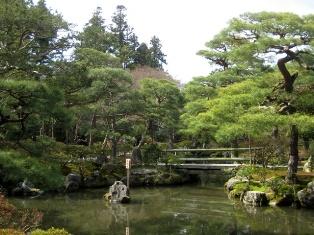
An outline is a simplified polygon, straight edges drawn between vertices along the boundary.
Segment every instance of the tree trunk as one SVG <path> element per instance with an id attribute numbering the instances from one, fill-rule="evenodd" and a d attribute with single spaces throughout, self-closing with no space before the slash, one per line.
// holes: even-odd
<path id="1" fill-rule="evenodd" d="M 77 121 L 75 125 L 74 136 L 74 141 L 72 142 L 77 142 L 77 141 L 79 137 L 78 137 L 80 125 L 79 126 L 81 119 L 81 117 L 79 116 Z"/>
<path id="2" fill-rule="evenodd" d="M 52 119 L 51 124 L 51 138 L 54 139 L 54 127 L 55 121 L 56 120 Z"/>
<path id="3" fill-rule="evenodd" d="M 96 128 L 96 110 L 93 114 L 91 122 L 91 129 L 89 133 L 89 144 L 88 144 L 90 148 L 92 146 L 93 142 L 92 134 L 92 130 Z"/>
<path id="4" fill-rule="evenodd" d="M 117 154 L 117 150 L 118 138 L 114 135 L 112 139 L 112 157 L 115 161 Z M 112 120 L 111 127 L 114 134 L 115 134 L 116 128 L 116 121 L 114 117 Z"/>
<path id="5" fill-rule="evenodd" d="M 103 141 L 101 149 L 103 150 L 103 148 L 104 150 L 107 145 L 108 138 L 108 134 L 107 133 Z"/>
<path id="6" fill-rule="evenodd" d="M 67 128 L 65 131 L 65 143 L 68 144 L 69 144 L 69 131 Z"/>
<path id="7" fill-rule="evenodd" d="M 170 133 L 169 134 L 168 148 L 171 149 L 173 149 L 174 145 L 174 140 L 175 136 L 174 129 L 171 129 Z"/>
<path id="8" fill-rule="evenodd" d="M 117 144 L 118 142 L 116 137 L 115 136 L 112 140 L 112 158 L 115 159 L 116 159 L 117 155 Z"/>
<path id="9" fill-rule="evenodd" d="M 233 150 L 231 153 L 231 157 L 239 157 L 239 151 L 237 150 Z M 238 147 L 238 140 L 236 139 L 232 141 L 232 148 L 237 149 Z"/>
<path id="10" fill-rule="evenodd" d="M 288 165 L 288 170 L 286 178 L 286 181 L 289 183 L 295 183 L 297 179 L 297 175 L 296 177 L 298 166 L 298 162 L 299 158 L 298 153 L 298 130 L 296 125 L 292 125 L 291 127 L 290 146 L 290 155 Z"/>
<path id="11" fill-rule="evenodd" d="M 287 56 L 278 60 L 277 63 L 279 69 L 284 78 L 284 87 L 287 92 L 290 93 L 293 91 L 293 84 L 298 75 L 298 73 L 294 73 L 293 75 L 290 74 L 285 64 L 297 58 L 297 55 L 292 51 L 288 49 L 286 49 L 284 50 Z"/>
<path id="12" fill-rule="evenodd" d="M 41 138 L 44 134 L 44 132 L 45 126 L 43 121 L 39 131 L 39 135 Z"/>
<path id="13" fill-rule="evenodd" d="M 144 132 L 143 134 L 142 132 L 141 138 L 137 145 L 134 146 L 132 150 L 132 162 L 137 163 L 141 163 L 142 161 L 142 159 L 141 148 L 144 143 L 145 137 L 146 132 Z"/>
<path id="14" fill-rule="evenodd" d="M 282 144 L 280 142 L 280 138 L 278 126 L 275 126 L 272 131 L 272 137 L 275 149 L 274 148 L 276 155 L 278 155 L 281 160 L 284 155 L 284 150 Z"/>

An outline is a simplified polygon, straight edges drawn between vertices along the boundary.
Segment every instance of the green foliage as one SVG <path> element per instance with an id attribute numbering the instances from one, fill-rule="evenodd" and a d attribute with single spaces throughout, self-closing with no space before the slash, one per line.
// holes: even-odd
<path id="1" fill-rule="evenodd" d="M 168 154 L 167 156 L 166 163 L 173 164 L 179 163 L 181 161 L 179 161 L 177 156 L 173 154 Z"/>
<path id="2" fill-rule="evenodd" d="M 24 181 L 26 179 L 34 184 L 38 188 L 46 190 L 47 189 L 55 189 L 61 187 L 63 184 L 64 177 L 62 175 L 58 166 L 46 160 L 42 160 L 33 158 L 15 151 L 0 151 L 0 158 L 1 180 L 5 185 L 9 183 L 15 185 L 20 182 Z"/>
<path id="3" fill-rule="evenodd" d="M 271 188 L 271 190 L 276 194 L 274 195 L 282 196 L 291 195 L 295 195 L 295 190 L 294 185 L 287 184 L 283 178 L 284 177 L 275 177 L 268 180 L 268 182 L 266 184 L 267 186 Z"/>
<path id="4" fill-rule="evenodd" d="M 147 144 L 143 146 L 143 151 L 142 149 L 143 154 L 141 155 L 143 156 L 142 159 L 144 163 L 156 163 L 158 159 L 160 159 L 162 156 L 162 150 L 158 144 Z"/>
<path id="5" fill-rule="evenodd" d="M 46 230 L 37 229 L 31 232 L 32 235 L 69 235 L 71 234 L 64 229 L 54 228 L 53 227 Z"/>
<path id="6" fill-rule="evenodd" d="M 252 179 L 253 173 L 255 173 L 257 169 L 256 167 L 252 166 L 245 166 L 243 167 L 242 167 L 238 170 L 236 175 L 238 176 L 245 177 L 248 179 Z"/>
<path id="7" fill-rule="evenodd" d="M 312 39 L 310 35 L 313 35 L 313 27 L 308 26 L 314 19 L 309 16 L 301 17 L 292 13 L 259 12 L 261 13 L 245 13 L 231 20 L 228 26 L 218 34 L 210 41 L 206 43 L 207 50 L 201 50 L 199 54 L 207 59 L 217 69 L 206 77 L 195 78 L 185 86 L 184 91 L 185 96 L 188 101 L 185 107 L 185 112 L 181 117 L 184 127 L 182 132 L 186 137 L 200 140 L 204 143 L 213 140 L 221 144 L 229 144 L 237 140 L 244 141 L 248 139 L 261 142 L 268 138 L 274 126 L 280 127 L 280 131 L 286 132 L 292 123 L 297 123 L 303 136 L 313 136 L 312 118 L 313 110 L 313 78 L 312 71 L 308 69 L 313 65 L 312 47 L 309 45 Z M 276 53 L 286 53 L 282 48 L 287 45 L 297 48 L 302 52 L 298 54 L 296 59 L 301 67 L 297 67 L 296 63 L 287 64 L 289 70 L 299 69 L 299 77 L 295 83 L 294 93 L 289 94 L 281 92 L 279 83 L 282 79 L 282 74 L 275 71 Z M 284 104 L 289 104 L 295 114 L 288 117 L 281 115 L 288 113 L 282 111 Z"/>
<path id="8" fill-rule="evenodd" d="M 148 130 L 150 135 L 153 139 L 156 137 L 157 131 L 162 135 L 167 137 L 171 134 L 175 132 L 174 130 L 178 127 L 179 116 L 183 102 L 183 97 L 178 87 L 172 82 L 168 80 L 159 80 L 148 78 L 141 81 L 140 93 L 142 94 L 144 101 L 144 112 L 146 123 L 148 123 Z"/>
<path id="9" fill-rule="evenodd" d="M 79 45 L 77 45 L 81 48 L 92 48 L 100 52 L 111 52 L 111 42 L 113 35 L 109 32 L 107 32 L 105 23 L 105 19 L 102 18 L 102 9 L 98 6 L 95 12 L 94 12 L 92 17 L 89 21 L 85 26 L 82 33 L 81 31 L 78 36 L 79 41 Z"/>
<path id="10" fill-rule="evenodd" d="M 236 198 L 240 198 L 243 193 L 247 191 L 249 191 L 249 183 L 247 182 L 242 182 L 240 183 L 239 183 L 235 185 L 234 184 L 233 190 L 229 193 L 230 197 L 236 199 Z"/>

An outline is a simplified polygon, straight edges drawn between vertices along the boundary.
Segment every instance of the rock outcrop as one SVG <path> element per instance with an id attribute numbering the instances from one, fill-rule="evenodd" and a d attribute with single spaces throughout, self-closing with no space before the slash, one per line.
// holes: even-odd
<path id="1" fill-rule="evenodd" d="M 81 183 L 81 177 L 77 174 L 71 173 L 67 175 L 65 179 L 65 185 L 64 183 L 65 188 L 65 192 L 69 193 L 78 191 L 80 187 Z"/>
<path id="2" fill-rule="evenodd" d="M 236 176 L 231 178 L 225 183 L 225 187 L 228 192 L 232 191 L 233 190 L 235 185 L 242 182 L 248 182 L 248 180 L 244 177 L 242 177 Z"/>
<path id="3" fill-rule="evenodd" d="M 23 180 L 25 181 L 19 183 L 17 187 L 16 187 L 12 190 L 12 194 L 13 196 L 17 196 L 34 197 L 39 196 L 44 193 L 40 189 L 34 188 L 34 187 L 32 183 L 26 180 Z"/>
<path id="4" fill-rule="evenodd" d="M 301 190 L 297 193 L 298 200 L 299 200 L 302 207 L 314 209 L 314 179 L 312 182 L 308 183 L 307 187 L 305 189 Z"/>
<path id="5" fill-rule="evenodd" d="M 105 199 L 109 200 L 112 203 L 126 203 L 130 202 L 129 191 L 126 185 L 121 181 L 117 181 L 109 188 L 109 192 L 105 194 Z"/>
<path id="6" fill-rule="evenodd" d="M 256 207 L 267 206 L 269 201 L 268 200 L 266 194 L 266 193 L 258 191 L 248 191 L 244 193 L 243 199 L 243 203 L 247 205 L 250 205 Z"/>

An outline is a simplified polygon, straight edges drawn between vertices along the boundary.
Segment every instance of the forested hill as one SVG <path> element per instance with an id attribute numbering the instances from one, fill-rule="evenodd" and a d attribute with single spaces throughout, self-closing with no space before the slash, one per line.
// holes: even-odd
<path id="1" fill-rule="evenodd" d="M 134 30 L 127 22 L 127 9 L 120 4 L 110 20 L 102 18 L 102 8 L 97 8 L 81 32 L 75 33 L 68 22 L 63 20 L 62 16 L 47 8 L 43 0 L 35 4 L 27 0 L 0 1 L 0 95 L 1 99 L 0 114 L 0 185 L 14 184 L 27 178 L 39 187 L 54 188 L 62 184 L 62 175 L 72 170 L 83 171 L 76 166 L 63 164 L 71 159 L 80 159 L 90 156 L 101 156 L 119 162 L 127 155 L 132 155 L 133 160 L 139 162 L 156 161 L 162 149 L 176 147 L 194 148 L 198 147 L 256 145 L 267 146 L 274 160 L 289 150 L 289 137 L 296 134 L 307 152 L 314 137 L 314 88 L 313 55 L 314 15 L 300 16 L 290 13 L 263 12 L 259 13 L 247 13 L 231 20 L 228 26 L 206 44 L 207 49 L 199 51 L 199 55 L 208 60 L 215 70 L 206 77 L 197 77 L 180 89 L 177 82 L 162 68 L 166 63 L 166 56 L 162 50 L 161 40 L 153 34 L 149 43 L 139 42 Z M 64 56 L 73 50 L 71 57 Z"/>

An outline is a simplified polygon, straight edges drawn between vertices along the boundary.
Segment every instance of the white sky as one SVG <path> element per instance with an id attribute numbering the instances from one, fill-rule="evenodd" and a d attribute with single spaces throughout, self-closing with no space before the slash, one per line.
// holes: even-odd
<path id="1" fill-rule="evenodd" d="M 76 30 L 81 30 L 86 22 L 90 19 L 97 6 L 103 7 L 103 16 L 109 23 L 117 5 L 123 4 L 127 9 L 128 24 L 134 28 L 139 41 L 149 43 L 150 38 L 154 35 L 159 37 L 163 46 L 163 52 L 168 55 L 166 57 L 168 64 L 165 68 L 175 79 L 180 80 L 183 84 L 189 81 L 196 76 L 207 75 L 210 71 L 210 66 L 205 58 L 196 55 L 197 51 L 205 48 L 204 44 L 227 25 L 227 23 L 232 17 L 236 17 L 245 12 L 274 11 L 289 11 L 302 15 L 314 13 L 314 0 L 208 0 L 45 0 L 48 6 L 62 14 L 65 20 L 76 25 Z"/>

